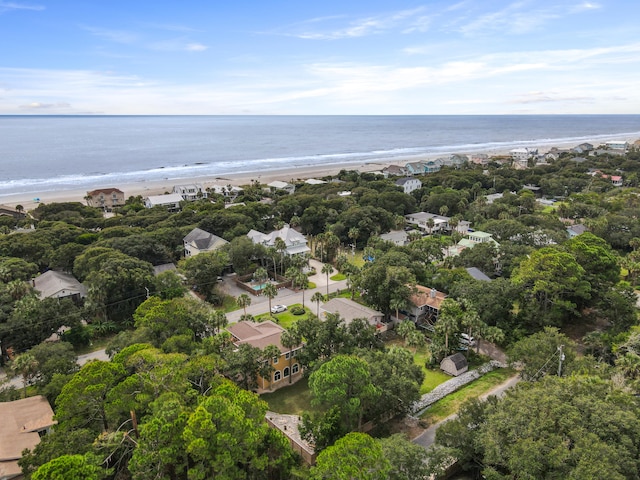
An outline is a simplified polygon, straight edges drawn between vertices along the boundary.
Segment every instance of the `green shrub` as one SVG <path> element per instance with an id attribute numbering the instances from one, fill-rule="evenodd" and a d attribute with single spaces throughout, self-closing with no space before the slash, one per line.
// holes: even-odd
<path id="1" fill-rule="evenodd" d="M 305 309 L 303 307 L 299 306 L 295 306 L 291 308 L 290 311 L 293 315 L 302 315 L 305 313 Z"/>

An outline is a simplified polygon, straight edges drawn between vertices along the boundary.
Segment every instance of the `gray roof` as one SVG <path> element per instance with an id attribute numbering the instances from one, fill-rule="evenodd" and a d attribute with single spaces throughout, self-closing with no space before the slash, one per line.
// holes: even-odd
<path id="1" fill-rule="evenodd" d="M 482 281 L 492 281 L 490 277 L 489 277 L 476 267 L 468 267 L 470 268 L 466 268 L 466 270 L 474 279 Z"/>
<path id="2" fill-rule="evenodd" d="M 398 179 L 395 183 L 396 185 L 401 186 L 405 185 L 405 184 L 410 181 L 419 182 L 421 181 L 412 177 L 408 177 L 406 178 Z"/>
<path id="3" fill-rule="evenodd" d="M 448 360 L 452 362 L 457 370 L 464 369 L 462 368 L 468 367 L 468 363 L 467 360 L 462 353 L 459 352 L 444 358 L 442 362 Z"/>
<path id="4" fill-rule="evenodd" d="M 153 267 L 154 275 L 156 276 L 166 271 L 176 271 L 176 267 L 175 264 L 171 263 L 167 263 L 165 264 L 157 265 Z"/>
<path id="5" fill-rule="evenodd" d="M 571 231 L 577 235 L 579 235 L 586 232 L 587 230 L 586 226 L 582 224 L 577 224 L 567 227 L 568 228 L 566 229 Z"/>
<path id="6" fill-rule="evenodd" d="M 192 244 L 199 250 L 203 251 L 216 249 L 228 243 L 227 241 L 215 235 L 198 228 L 194 228 L 183 240 L 185 244 Z"/>
<path id="7" fill-rule="evenodd" d="M 86 297 L 86 287 L 80 283 L 72 274 L 50 270 L 33 279 L 33 287 L 40 292 L 40 298 L 44 298 L 55 297 L 62 298 L 78 294 L 82 297 Z"/>
<path id="8" fill-rule="evenodd" d="M 383 318 L 384 314 L 345 298 L 335 298 L 324 304 L 321 308 L 323 311 L 338 314 L 344 319 L 347 325 L 357 318 L 362 318 L 367 320 Z"/>

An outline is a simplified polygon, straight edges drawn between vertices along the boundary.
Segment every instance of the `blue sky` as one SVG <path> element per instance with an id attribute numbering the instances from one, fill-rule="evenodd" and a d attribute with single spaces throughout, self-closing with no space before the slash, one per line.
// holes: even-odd
<path id="1" fill-rule="evenodd" d="M 430 1 L 273 1 L 21 0 L 0 0 L 0 114 L 447 114 L 640 113 L 640 0 L 540 0 L 500 1 L 496 0 Z"/>

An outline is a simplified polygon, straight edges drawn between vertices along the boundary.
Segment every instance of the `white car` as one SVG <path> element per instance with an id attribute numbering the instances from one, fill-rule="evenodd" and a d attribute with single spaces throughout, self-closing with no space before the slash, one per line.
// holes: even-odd
<path id="1" fill-rule="evenodd" d="M 283 312 L 287 310 L 287 307 L 284 305 L 273 305 L 270 312 L 274 314 Z"/>
<path id="2" fill-rule="evenodd" d="M 465 333 L 463 333 L 459 335 L 460 344 L 464 345 L 475 346 L 475 338 Z"/>

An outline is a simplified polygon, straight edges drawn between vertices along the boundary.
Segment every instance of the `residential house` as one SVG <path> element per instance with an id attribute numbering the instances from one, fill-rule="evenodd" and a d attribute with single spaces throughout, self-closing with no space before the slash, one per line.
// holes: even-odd
<path id="1" fill-rule="evenodd" d="M 270 191 L 275 191 L 280 190 L 285 191 L 290 194 L 293 194 L 295 191 L 295 185 L 294 185 L 290 183 L 279 181 L 274 181 L 266 185 L 272 190 Z"/>
<path id="2" fill-rule="evenodd" d="M 459 245 L 462 245 L 467 248 L 473 248 L 475 245 L 485 243 L 492 243 L 496 246 L 499 246 L 499 243 L 493 239 L 492 234 L 486 232 L 480 231 L 474 231 L 470 232 L 467 232 L 467 237 L 460 240 Z"/>
<path id="3" fill-rule="evenodd" d="M 276 238 L 281 238 L 284 242 L 286 249 L 284 253 L 289 256 L 304 254 L 310 252 L 310 249 L 307 245 L 306 237 L 292 228 L 288 225 L 285 225 L 282 229 L 274 231 L 268 234 L 263 233 L 255 230 L 250 230 L 247 234 L 254 244 L 260 244 L 268 248 L 276 246 Z"/>
<path id="4" fill-rule="evenodd" d="M 447 158 L 439 159 L 442 163 L 441 166 L 447 166 L 452 167 L 459 168 L 463 165 L 469 161 L 469 157 L 465 155 L 457 154 L 453 154 Z"/>
<path id="5" fill-rule="evenodd" d="M 311 185 L 319 185 L 326 184 L 327 182 L 323 180 L 311 178 L 305 180 L 305 183 Z"/>
<path id="6" fill-rule="evenodd" d="M 503 199 L 504 193 L 495 193 L 493 194 L 489 194 L 485 196 L 486 202 L 487 204 L 491 204 L 495 201 L 499 199 Z M 515 194 L 515 191 L 511 193 Z"/>
<path id="7" fill-rule="evenodd" d="M 586 143 L 582 143 L 571 149 L 572 152 L 579 154 L 584 154 L 594 150 L 594 146 L 592 144 L 588 143 L 584 142 Z"/>
<path id="8" fill-rule="evenodd" d="M 8 216 L 12 217 L 17 220 L 22 219 L 26 217 L 26 215 L 23 211 L 19 211 L 14 208 L 4 207 L 6 206 L 0 206 L 0 216 Z"/>
<path id="9" fill-rule="evenodd" d="M 490 277 L 489 277 L 483 272 L 479 269 L 475 267 L 469 267 L 465 269 L 469 275 L 476 280 L 483 281 L 491 282 L 492 281 Z"/>
<path id="10" fill-rule="evenodd" d="M 405 165 L 404 170 L 405 170 L 407 175 L 420 175 L 425 173 L 425 165 L 421 162 L 410 162 Z"/>
<path id="11" fill-rule="evenodd" d="M 458 352 L 454 354 L 446 357 L 441 361 L 440 367 L 444 372 L 449 374 L 453 376 L 457 376 L 468 371 L 468 363 L 466 359 L 462 353 Z"/>
<path id="12" fill-rule="evenodd" d="M 479 165 L 485 165 L 489 164 L 490 160 L 488 154 L 484 153 L 474 153 L 469 156 L 470 160 L 470 162 Z"/>
<path id="13" fill-rule="evenodd" d="M 393 230 L 389 232 L 379 236 L 383 240 L 391 242 L 398 246 L 404 246 L 409 243 L 408 234 L 405 230 Z"/>
<path id="14" fill-rule="evenodd" d="M 604 144 L 608 149 L 625 151 L 629 148 L 629 143 L 623 140 L 619 140 L 615 141 L 608 141 Z"/>
<path id="15" fill-rule="evenodd" d="M 322 315 L 326 316 L 327 313 L 338 314 L 348 326 L 354 319 L 358 318 L 366 320 L 371 326 L 382 326 L 384 319 L 384 313 L 372 309 L 346 298 L 333 298 L 320 307 Z"/>
<path id="16" fill-rule="evenodd" d="M 185 259 L 203 252 L 207 252 L 216 250 L 227 244 L 229 242 L 222 238 L 198 228 L 194 228 L 189 234 L 183 238 L 184 253 Z"/>
<path id="17" fill-rule="evenodd" d="M 442 159 L 437 159 L 433 160 L 428 160 L 421 163 L 423 163 L 424 173 L 426 174 L 438 172 L 444 165 L 444 160 Z"/>
<path id="18" fill-rule="evenodd" d="M 207 190 L 202 187 L 202 185 L 196 184 L 189 184 L 187 185 L 175 185 L 173 188 L 173 193 L 181 195 L 182 199 L 186 201 L 195 201 L 201 199 L 205 199 L 209 196 Z"/>
<path id="19" fill-rule="evenodd" d="M 50 298 L 68 298 L 77 303 L 78 303 L 87 296 L 87 288 L 72 275 L 68 273 L 50 270 L 32 279 L 32 287 L 39 292 L 39 299 Z"/>
<path id="20" fill-rule="evenodd" d="M 436 323 L 441 305 L 447 295 L 433 288 L 426 287 L 421 285 L 416 285 L 414 292 L 409 299 L 411 305 L 406 313 L 409 319 L 417 323 L 431 325 Z"/>
<path id="21" fill-rule="evenodd" d="M 153 270 L 154 276 L 157 276 L 167 271 L 171 271 L 176 272 L 177 270 L 176 265 L 173 263 L 168 263 L 164 264 L 153 266 Z"/>
<path id="22" fill-rule="evenodd" d="M 232 202 L 244 191 L 241 187 L 237 186 L 227 185 L 222 185 L 214 184 L 207 188 L 208 192 L 223 196 L 226 202 Z"/>
<path id="23" fill-rule="evenodd" d="M 103 189 L 97 189 L 92 191 L 88 191 L 86 198 L 88 206 L 93 207 L 101 208 L 107 211 L 111 211 L 113 208 L 123 206 L 125 205 L 125 197 L 123 192 L 116 188 L 107 188 Z"/>
<path id="24" fill-rule="evenodd" d="M 587 227 L 585 225 L 581 224 L 577 224 L 566 227 L 567 232 L 570 238 L 576 237 L 577 236 L 587 231 Z"/>
<path id="25" fill-rule="evenodd" d="M 248 344 L 263 351 L 267 346 L 274 345 L 281 351 L 280 357 L 274 357 L 268 361 L 275 368 L 270 378 L 258 377 L 258 388 L 263 391 L 276 389 L 299 380 L 302 376 L 302 369 L 296 358 L 304 344 L 289 348 L 282 346 L 281 336 L 285 329 L 276 323 L 267 320 L 259 323 L 242 321 L 229 325 L 226 330 L 231 334 L 234 345 Z"/>
<path id="26" fill-rule="evenodd" d="M 385 178 L 387 178 L 390 176 L 405 176 L 408 174 L 407 169 L 401 166 L 397 165 L 392 165 L 385 167 L 382 169 L 382 173 Z"/>
<path id="27" fill-rule="evenodd" d="M 0 424 L 1 428 L 0 441 L 0 480 L 8 480 L 22 477 L 22 471 L 18 463 L 22 456 L 22 452 L 26 449 L 33 450 L 35 446 L 39 444 L 41 436 L 50 432 L 52 426 L 56 423 L 53 410 L 45 397 L 41 396 L 35 396 L 9 402 L 0 402 Z"/>
<path id="28" fill-rule="evenodd" d="M 419 179 L 411 177 L 405 177 L 407 178 L 398 179 L 395 183 L 395 185 L 401 187 L 405 194 L 409 194 L 414 191 L 422 187 L 422 183 Z"/>
<path id="29" fill-rule="evenodd" d="M 177 193 L 173 193 L 169 194 L 159 195 L 154 195 L 148 196 L 145 200 L 145 208 L 153 208 L 158 206 L 166 208 L 169 212 L 178 212 L 181 208 L 179 203 L 183 201 L 183 197 Z"/>
<path id="30" fill-rule="evenodd" d="M 405 215 L 406 222 L 417 226 L 422 230 L 430 234 L 436 232 L 450 231 L 452 228 L 450 223 L 451 221 L 451 217 L 425 212 L 418 212 Z M 466 233 L 470 227 L 470 222 L 463 220 L 459 220 L 456 226 L 455 230 L 461 233 Z M 429 228 L 429 222 L 430 218 L 433 222 L 433 226 Z"/>

